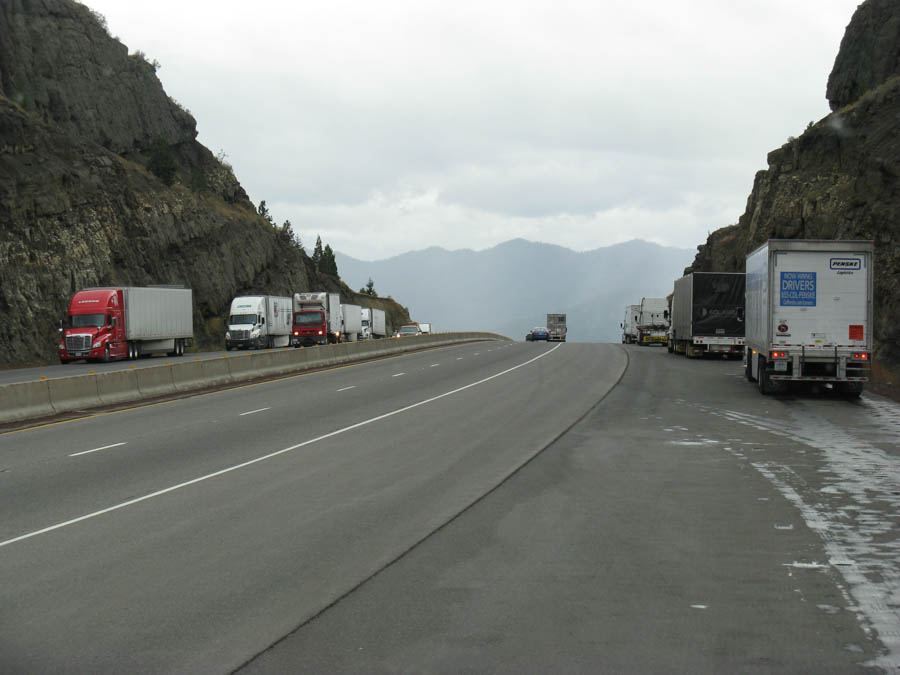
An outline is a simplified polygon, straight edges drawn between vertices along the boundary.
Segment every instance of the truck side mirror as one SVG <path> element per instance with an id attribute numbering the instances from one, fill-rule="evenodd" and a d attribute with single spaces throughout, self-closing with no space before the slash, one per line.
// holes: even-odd
<path id="1" fill-rule="evenodd" d="M 737 310 L 737 315 L 738 321 L 744 322 L 744 308 L 740 306 Z"/>
<path id="2" fill-rule="evenodd" d="M 59 325 L 58 330 L 59 332 L 63 332 L 64 330 L 64 320 L 62 319 L 59 320 Z"/>
<path id="3" fill-rule="evenodd" d="M 664 310 L 663 315 L 663 316 L 667 321 L 669 318 L 669 312 L 668 310 Z"/>
<path id="4" fill-rule="evenodd" d="M 260 326 L 265 325 L 265 317 L 260 317 Z"/>

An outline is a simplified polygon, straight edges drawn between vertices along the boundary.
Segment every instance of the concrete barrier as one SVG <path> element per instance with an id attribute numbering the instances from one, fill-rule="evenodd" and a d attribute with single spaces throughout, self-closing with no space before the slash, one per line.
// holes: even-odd
<path id="1" fill-rule="evenodd" d="M 210 358 L 192 361 L 182 360 L 173 365 L 154 366 L 31 382 L 0 385 L 0 423 L 17 422 L 74 410 L 133 402 L 145 399 L 230 384 L 259 377 L 295 373 L 314 368 L 350 363 L 368 358 L 391 356 L 421 349 L 476 341 L 509 339 L 495 334 L 474 332 L 434 334 L 397 339 L 385 338 L 376 340 L 299 349 L 284 349 L 223 358 Z"/>
<path id="2" fill-rule="evenodd" d="M 152 398 L 176 393 L 176 390 L 172 374 L 173 366 L 169 365 L 154 366 L 139 368 L 134 371 L 136 375 L 138 390 L 142 398 Z"/>
<path id="3" fill-rule="evenodd" d="M 97 375 L 98 396 L 103 405 L 113 405 L 133 401 L 137 398 L 138 386 L 135 368 L 125 370 L 107 371 Z"/>
<path id="4" fill-rule="evenodd" d="M 265 352 L 246 352 L 236 356 L 229 356 L 225 361 L 227 362 L 232 381 L 237 382 L 245 381 L 251 379 L 257 375 L 255 363 L 260 357 L 265 355 Z"/>
<path id="5" fill-rule="evenodd" d="M 54 411 L 51 405 L 49 387 L 47 380 L 34 381 L 4 385 L 0 386 L 0 423 L 12 422 L 52 415 Z"/>
<path id="6" fill-rule="evenodd" d="M 201 360 L 202 369 L 205 386 L 217 386 L 230 383 L 233 381 L 231 377 L 229 366 L 226 358 L 212 358 Z"/>
<path id="7" fill-rule="evenodd" d="M 49 387 L 51 405 L 56 413 L 60 413 L 93 408 L 101 405 L 95 373 L 62 378 L 56 378 L 47 380 Z"/>
<path id="8" fill-rule="evenodd" d="M 192 361 L 182 361 L 172 370 L 173 382 L 176 390 L 180 392 L 186 392 L 203 388 L 208 386 L 204 374 L 203 364 L 201 360 L 196 360 Z"/>

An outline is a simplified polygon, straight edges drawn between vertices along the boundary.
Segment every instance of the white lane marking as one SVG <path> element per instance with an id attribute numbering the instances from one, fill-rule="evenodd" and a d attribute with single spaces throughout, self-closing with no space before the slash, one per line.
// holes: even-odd
<path id="1" fill-rule="evenodd" d="M 464 357 L 457 357 L 456 361 L 457 360 L 463 360 Z"/>
<path id="2" fill-rule="evenodd" d="M 351 389 L 356 388 L 356 385 L 352 385 L 347 387 L 346 387 L 336 390 L 337 392 L 341 392 L 346 391 Z"/>
<path id="3" fill-rule="evenodd" d="M 557 346 L 527 361 L 482 379 L 435 396 L 336 430 L 317 437 L 217 471 L 102 509 L 0 542 L 0 548 L 84 521 L 146 501 L 184 488 L 273 458 L 278 456 L 371 424 L 450 396 L 493 380 L 530 364 L 552 353 L 561 345 Z"/>
<path id="4" fill-rule="evenodd" d="M 252 414 L 264 411 L 271 409 L 271 407 L 264 407 L 266 408 L 262 408 L 250 411 L 245 412 L 240 414 L 239 416 L 243 416 Z"/>
<path id="5" fill-rule="evenodd" d="M 126 444 L 126 442 L 122 442 L 104 446 L 89 450 L 73 453 L 68 456 L 70 457 L 74 457 L 91 453 L 107 449 L 121 446 Z"/>
<path id="6" fill-rule="evenodd" d="M 406 373 L 403 372 L 399 373 L 392 375 L 392 377 L 399 377 L 405 375 L 405 374 Z"/>
<path id="7" fill-rule="evenodd" d="M 436 364 L 431 364 L 430 366 L 431 368 L 436 367 L 437 367 L 441 364 L 438 363 L 434 363 Z"/>
<path id="8" fill-rule="evenodd" d="M 473 354 L 475 355 L 473 356 L 476 356 L 481 355 L 479 354 L 481 353 L 477 352 Z"/>

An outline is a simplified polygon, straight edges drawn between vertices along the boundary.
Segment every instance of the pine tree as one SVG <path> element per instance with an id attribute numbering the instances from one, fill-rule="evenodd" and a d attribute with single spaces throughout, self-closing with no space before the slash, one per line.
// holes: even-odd
<path id="1" fill-rule="evenodd" d="M 322 260 L 323 254 L 323 249 L 322 244 L 321 237 L 317 235 L 317 237 L 313 253 L 311 258 L 317 270 L 321 271 L 320 266 Z"/>
<path id="2" fill-rule="evenodd" d="M 367 295 L 377 297 L 378 295 L 374 288 L 374 283 L 371 277 L 370 276 L 363 292 Z"/>
<path id="3" fill-rule="evenodd" d="M 258 214 L 271 225 L 274 224 L 273 218 L 269 212 L 266 204 L 265 200 L 261 200 L 261 201 L 258 207 Z"/>
<path id="4" fill-rule="evenodd" d="M 328 274 L 337 277 L 338 273 L 337 267 L 333 250 L 331 249 L 330 245 L 326 244 L 323 250 L 321 259 L 319 265 L 319 271 L 325 274 Z"/>

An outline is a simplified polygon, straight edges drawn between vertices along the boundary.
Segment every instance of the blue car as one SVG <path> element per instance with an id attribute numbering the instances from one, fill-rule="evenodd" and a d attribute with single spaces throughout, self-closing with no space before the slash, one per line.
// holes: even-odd
<path id="1" fill-rule="evenodd" d="M 550 337 L 548 329 L 545 327 L 534 327 L 526 336 L 526 341 L 537 341 L 541 340 L 548 341 Z"/>

